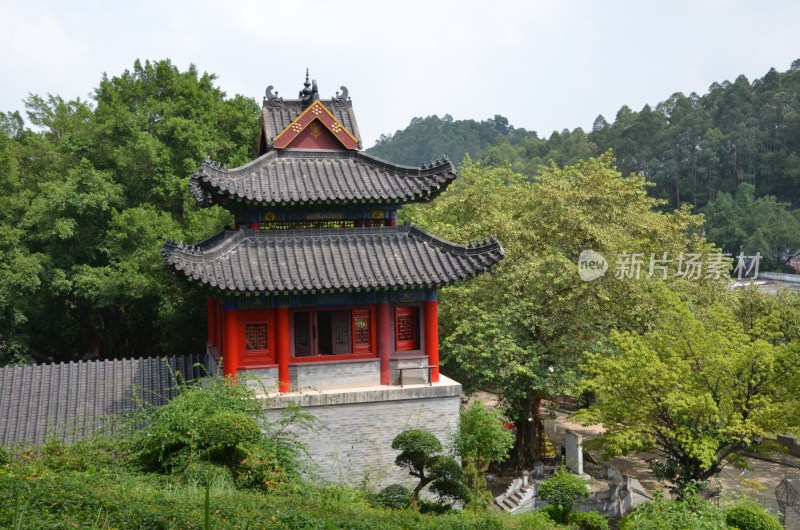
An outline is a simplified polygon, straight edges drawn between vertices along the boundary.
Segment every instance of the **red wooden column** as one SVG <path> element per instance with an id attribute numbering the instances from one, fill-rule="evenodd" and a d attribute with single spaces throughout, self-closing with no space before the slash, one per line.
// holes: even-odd
<path id="1" fill-rule="evenodd" d="M 290 386 L 289 364 L 290 352 L 290 332 L 289 311 L 288 307 L 278 307 L 276 314 L 276 326 L 277 330 L 276 337 L 276 354 L 278 366 L 278 370 L 279 392 L 290 392 Z"/>
<path id="2" fill-rule="evenodd" d="M 223 367 L 224 375 L 229 376 L 236 377 L 238 371 L 240 352 L 242 341 L 239 317 L 239 312 L 236 310 L 225 310 L 223 314 L 224 325 L 223 356 Z"/>
<path id="3" fill-rule="evenodd" d="M 432 382 L 439 382 L 439 355 L 438 332 L 438 302 L 435 300 L 424 301 L 425 311 L 425 347 L 428 358 L 428 364 L 434 366 L 431 372 L 431 378 Z"/>
<path id="4" fill-rule="evenodd" d="M 379 302 L 377 305 L 377 346 L 380 363 L 380 385 L 391 385 L 391 356 L 393 341 L 394 338 L 391 332 L 391 310 L 388 302 Z"/>

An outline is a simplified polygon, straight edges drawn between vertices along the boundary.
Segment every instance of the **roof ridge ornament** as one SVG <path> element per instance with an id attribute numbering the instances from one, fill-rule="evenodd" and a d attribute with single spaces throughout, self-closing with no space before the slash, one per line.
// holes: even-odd
<path id="1" fill-rule="evenodd" d="M 283 102 L 283 98 L 278 96 L 278 92 L 276 90 L 273 94 L 273 85 L 270 85 L 266 88 L 264 102 L 268 104 L 273 107 L 278 107 L 282 106 Z"/>
<path id="2" fill-rule="evenodd" d="M 309 82 L 309 71 L 307 67 L 306 76 L 303 89 L 299 93 L 299 98 L 302 102 L 302 108 L 305 109 L 309 107 L 313 102 L 319 100 L 319 96 L 316 79 Z"/>
<path id="3" fill-rule="evenodd" d="M 346 86 L 340 86 L 341 94 L 337 91 L 335 95 L 332 99 L 332 103 L 336 106 L 341 106 L 346 104 L 349 99 L 349 92 Z"/>

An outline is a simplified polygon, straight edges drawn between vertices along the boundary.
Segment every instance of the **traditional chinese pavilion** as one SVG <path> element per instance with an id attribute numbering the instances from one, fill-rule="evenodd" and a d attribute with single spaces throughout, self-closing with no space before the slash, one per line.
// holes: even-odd
<path id="1" fill-rule="evenodd" d="M 494 239 L 468 246 L 451 243 L 412 225 L 397 226 L 397 209 L 406 203 L 432 200 L 457 177 L 455 166 L 446 158 L 412 168 L 383 161 L 360 151 L 362 144 L 348 91 L 344 86 L 332 99 L 320 100 L 316 84 L 306 80 L 297 100 L 284 100 L 268 86 L 262 108 L 258 158 L 233 170 L 207 160 L 191 178 L 188 187 L 200 206 L 220 205 L 234 214 L 235 226 L 193 246 L 167 242 L 162 253 L 176 275 L 201 284 L 208 292 L 208 350 L 221 355 L 225 375 L 235 375 L 246 369 L 283 392 L 306 388 L 361 387 L 397 383 L 406 370 L 407 382 L 425 375 L 427 384 L 439 382 L 437 288 L 489 269 L 503 257 L 503 247 Z"/>

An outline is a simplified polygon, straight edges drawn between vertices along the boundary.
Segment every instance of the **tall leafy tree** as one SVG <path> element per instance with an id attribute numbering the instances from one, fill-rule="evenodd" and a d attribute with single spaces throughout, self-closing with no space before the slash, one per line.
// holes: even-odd
<path id="1" fill-rule="evenodd" d="M 455 184 L 432 204 L 404 208 L 403 214 L 447 238 L 464 241 L 495 233 L 506 249 L 506 257 L 494 273 L 442 290 L 440 319 L 443 355 L 448 372 L 463 382 L 468 391 L 488 384 L 500 390 L 507 413 L 518 426 L 512 462 L 525 468 L 539 458 L 543 433 L 541 409 L 542 400 L 576 388 L 584 350 L 602 350 L 610 328 L 645 330 L 657 314 L 649 285 L 647 263 L 641 268 L 639 278 L 614 275 L 616 256 L 633 253 L 661 258 L 665 252 L 675 260 L 681 252 L 710 252 L 710 247 L 695 232 L 701 220 L 684 210 L 668 213 L 658 212 L 659 202 L 647 196 L 643 176 L 622 178 L 609 154 L 572 166 L 542 168 L 534 181 L 507 169 L 485 169 L 466 161 Z M 608 258 L 611 268 L 605 276 L 588 283 L 577 275 L 577 262 L 582 251 L 591 249 Z M 703 282 L 691 287 L 700 295 Z"/>
<path id="2" fill-rule="evenodd" d="M 162 263 L 160 249 L 165 238 L 195 242 L 216 232 L 229 220 L 227 213 L 217 208 L 199 210 L 185 188 L 189 177 L 206 156 L 235 166 L 250 160 L 255 151 L 259 112 L 255 102 L 240 96 L 229 98 L 214 84 L 214 75 L 198 72 L 194 66 L 183 72 L 168 61 L 135 62 L 133 69 L 118 76 L 104 76 L 90 101 L 66 101 L 57 96 L 32 96 L 26 101 L 32 130 L 25 127 L 19 115 L 5 114 L 0 121 L 0 175 L 5 192 L 0 199 L 0 245 L 12 249 L 0 258 L 3 310 L 0 315 L 0 360 L 70 360 L 88 355 L 101 358 L 187 352 L 201 350 L 204 324 L 204 297 L 196 290 L 179 288 Z"/>
<path id="3" fill-rule="evenodd" d="M 612 354 L 589 356 L 587 387 L 596 392 L 597 400 L 589 409 L 579 414 L 584 421 L 602 423 L 606 430 L 602 437 L 608 454 L 619 454 L 634 450 L 656 450 L 665 456 L 650 463 L 658 477 L 671 483 L 675 491 L 682 495 L 717 473 L 726 460 L 730 460 L 757 437 L 776 432 L 792 432 L 800 429 L 800 297 L 789 295 L 770 299 L 754 290 L 721 297 L 720 301 L 704 306 L 690 303 L 673 293 L 663 290 L 663 311 L 654 328 L 645 332 L 613 332 L 611 336 Z"/>

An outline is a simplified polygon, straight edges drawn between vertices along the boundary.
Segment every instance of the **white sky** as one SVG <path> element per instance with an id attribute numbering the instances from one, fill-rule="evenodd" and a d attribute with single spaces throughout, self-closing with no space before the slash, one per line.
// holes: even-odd
<path id="1" fill-rule="evenodd" d="M 248 0 L 120 0 L 0 0 L 0 111 L 21 110 L 28 93 L 87 99 L 105 72 L 113 77 L 132 67 L 135 59 L 170 59 L 183 71 L 193 62 L 199 70 L 217 74 L 217 85 L 230 96 L 239 93 L 261 101 L 266 86 L 272 84 L 283 97 L 296 98 L 308 66 L 323 98 L 329 98 L 345 84 L 354 103 L 365 147 L 371 147 L 379 135 L 407 127 L 411 117 L 450 113 L 455 119 L 485 119 L 501 113 L 513 124 L 549 136 L 553 130 L 589 128 L 599 113 L 612 122 L 622 104 L 639 111 L 645 104 L 654 105 L 676 92 L 705 94 L 710 84 L 746 75 L 750 81 L 764 75 L 772 67 L 784 72 L 800 54 L 800 3 L 796 0 L 751 1 L 739 0 L 641 0 L 417 1 L 384 3 L 377 0 L 280 2 Z"/>

